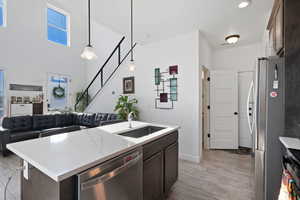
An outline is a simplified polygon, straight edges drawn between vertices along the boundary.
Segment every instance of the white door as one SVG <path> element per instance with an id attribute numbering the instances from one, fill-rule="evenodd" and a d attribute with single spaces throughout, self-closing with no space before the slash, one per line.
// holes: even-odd
<path id="1" fill-rule="evenodd" d="M 253 102 L 254 104 L 253 97 L 253 93 L 249 93 L 250 86 L 253 79 L 253 72 L 249 71 L 247 72 L 240 72 L 238 73 L 239 101 L 239 146 L 251 148 L 252 146 L 252 136 L 249 128 L 248 115 L 252 115 L 253 113 Z M 249 105 L 247 105 L 248 97 L 250 98 Z M 249 113 L 249 108 L 251 109 Z"/>
<path id="2" fill-rule="evenodd" d="M 211 129 L 210 138 L 210 149 L 238 149 L 239 145 L 238 142 L 239 138 L 238 137 L 238 76 L 237 72 L 229 71 L 211 71 L 210 76 L 211 83 L 210 84 L 210 122 L 210 131 Z"/>
<path id="3" fill-rule="evenodd" d="M 48 95 L 47 99 L 48 103 L 48 109 L 49 111 L 60 110 L 65 110 L 69 109 L 69 102 L 70 92 L 69 94 L 70 86 L 70 77 L 66 75 L 55 74 L 49 73 L 48 76 L 48 86 L 47 91 L 48 89 Z M 54 92 L 56 91 L 60 92 L 58 94 L 60 95 L 58 95 Z"/>

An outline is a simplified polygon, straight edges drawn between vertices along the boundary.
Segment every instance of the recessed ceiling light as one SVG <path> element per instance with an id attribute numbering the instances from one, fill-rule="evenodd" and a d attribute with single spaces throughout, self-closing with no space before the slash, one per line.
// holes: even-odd
<path id="1" fill-rule="evenodd" d="M 240 38 L 240 35 L 230 35 L 225 38 L 225 39 L 228 44 L 234 44 L 238 42 Z"/>
<path id="2" fill-rule="evenodd" d="M 240 0 L 239 3 L 238 7 L 240 8 L 244 8 L 248 7 L 251 3 L 251 0 Z"/>

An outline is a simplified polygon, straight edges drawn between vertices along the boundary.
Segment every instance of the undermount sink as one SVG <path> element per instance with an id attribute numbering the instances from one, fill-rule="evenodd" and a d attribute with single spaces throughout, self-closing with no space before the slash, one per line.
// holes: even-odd
<path id="1" fill-rule="evenodd" d="M 165 129 L 164 127 L 148 126 L 145 127 L 133 130 L 120 134 L 120 135 L 128 137 L 137 138 L 143 137 L 151 134 L 161 130 Z"/>

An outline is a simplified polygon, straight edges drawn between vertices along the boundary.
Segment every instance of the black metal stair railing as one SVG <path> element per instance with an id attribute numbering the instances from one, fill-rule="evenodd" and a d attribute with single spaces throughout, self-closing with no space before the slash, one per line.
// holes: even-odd
<path id="1" fill-rule="evenodd" d="M 85 101 L 85 108 L 94 100 L 104 87 L 109 81 L 111 79 L 118 69 L 130 54 L 133 50 L 136 47 L 137 43 L 134 44 L 122 59 L 121 56 L 121 45 L 124 41 L 126 37 L 122 37 L 122 38 L 110 55 L 96 74 L 92 80 L 84 91 L 76 100 L 75 107 L 75 111 L 77 111 L 77 108 L 80 103 L 80 102 Z M 114 69 L 110 74 L 106 80 L 104 80 L 104 70 L 109 62 L 113 57 L 117 52 L 117 65 Z M 99 83 L 95 81 L 99 76 L 100 78 L 100 83 L 99 88 L 92 98 L 90 98 L 89 90 L 90 90 L 93 85 Z"/>

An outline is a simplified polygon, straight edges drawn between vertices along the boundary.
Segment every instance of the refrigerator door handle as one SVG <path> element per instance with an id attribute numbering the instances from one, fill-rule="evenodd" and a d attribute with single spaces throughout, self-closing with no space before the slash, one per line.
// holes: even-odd
<path id="1" fill-rule="evenodd" d="M 254 125 L 255 130 L 254 141 L 254 147 L 257 151 L 258 149 L 258 135 L 259 127 L 258 129 L 259 123 L 259 106 L 258 106 L 260 102 L 259 101 L 259 89 L 260 81 L 259 83 L 260 68 L 261 62 L 259 59 L 257 65 L 256 70 L 255 83 L 254 92 L 255 100 L 256 98 L 254 105 L 255 118 L 253 119 L 255 120 Z"/>
<path id="2" fill-rule="evenodd" d="M 254 85 L 253 81 L 251 81 L 250 86 L 248 93 L 247 102 L 247 111 L 248 125 L 251 135 L 253 134 L 253 121 L 251 125 L 251 123 L 250 114 L 251 116 L 250 111 L 251 107 L 250 106 L 250 102 L 251 94 L 253 90 Z"/>

